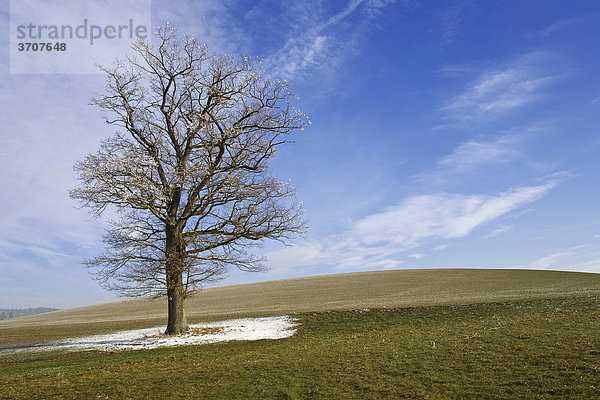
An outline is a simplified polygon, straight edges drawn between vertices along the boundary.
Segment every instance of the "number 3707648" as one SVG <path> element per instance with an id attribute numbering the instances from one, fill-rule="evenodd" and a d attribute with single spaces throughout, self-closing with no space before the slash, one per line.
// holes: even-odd
<path id="1" fill-rule="evenodd" d="M 28 42 L 20 42 L 16 45 L 18 46 L 18 51 L 36 51 L 40 52 L 44 51 L 48 52 L 53 51 L 66 51 L 67 48 L 66 43 L 62 42 L 50 43 L 51 42 L 46 43 Z"/>

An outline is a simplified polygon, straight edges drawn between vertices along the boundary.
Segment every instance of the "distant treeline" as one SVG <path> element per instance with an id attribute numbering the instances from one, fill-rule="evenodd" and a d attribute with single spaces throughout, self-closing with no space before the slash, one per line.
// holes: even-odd
<path id="1" fill-rule="evenodd" d="M 4 309 L 0 308 L 0 320 L 2 320 L 21 317 L 31 315 L 49 312 L 58 310 L 59 309 L 44 307 L 37 307 L 33 308 L 13 309 Z"/>

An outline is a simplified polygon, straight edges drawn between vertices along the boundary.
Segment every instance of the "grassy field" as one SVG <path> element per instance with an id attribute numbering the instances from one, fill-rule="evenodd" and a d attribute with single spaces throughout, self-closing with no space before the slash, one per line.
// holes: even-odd
<path id="1" fill-rule="evenodd" d="M 321 276 L 209 288 L 205 289 L 186 301 L 186 311 L 189 323 L 252 316 L 267 316 L 298 312 L 376 308 L 410 307 L 435 305 L 466 304 L 526 299 L 548 298 L 584 294 L 600 293 L 600 274 L 545 271 L 513 270 L 432 269 L 367 272 Z M 13 320 L 0 321 L 0 347 L 47 342 L 63 338 L 113 332 L 126 329 L 146 328 L 166 324 L 166 301 L 162 299 L 134 299 L 37 315 Z"/>
<path id="2" fill-rule="evenodd" d="M 0 366 L 0 399 L 77 399 L 81 398 L 136 399 L 165 398 L 190 399 L 206 398 L 217 399 L 339 399 L 344 398 L 367 399 L 385 398 L 432 399 L 600 399 L 600 299 L 597 295 L 483 304 L 296 314 L 302 324 L 297 334 L 289 339 L 242 342 L 108 354 L 52 352 L 33 354 L 3 361 Z"/>
<path id="3" fill-rule="evenodd" d="M 211 289 L 192 301 L 194 318 L 225 318 L 233 316 L 291 313 L 301 324 L 295 336 L 286 339 L 241 342 L 115 353 L 54 351 L 10 355 L 0 358 L 0 399 L 61 399 L 100 398 L 105 399 L 190 398 L 233 399 L 244 398 L 337 399 L 341 398 L 476 399 L 594 399 L 600 397 L 600 275 L 527 271 L 469 270 L 424 271 L 395 271 L 309 278 Z M 126 316 L 151 314 L 139 322 L 128 322 L 133 326 L 162 322 L 158 303 L 138 300 L 57 312 L 57 320 L 50 314 L 24 318 L 0 325 L 0 335 L 6 344 L 20 341 L 3 335 L 19 329 L 25 338 L 21 342 L 41 341 L 73 331 L 59 324 L 73 321 L 94 331 L 110 329 L 110 323 L 126 322 Z M 206 293 L 204 315 L 198 300 Z M 35 336 L 49 325 L 52 333 Z M 218 313 L 218 301 L 223 302 L 223 313 Z M 252 294 L 252 289 L 263 287 L 262 291 Z"/>

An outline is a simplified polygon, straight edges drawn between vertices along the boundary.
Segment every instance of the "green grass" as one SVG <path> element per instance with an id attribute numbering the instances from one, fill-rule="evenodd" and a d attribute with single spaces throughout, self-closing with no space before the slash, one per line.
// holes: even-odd
<path id="1" fill-rule="evenodd" d="M 311 277 L 205 289 L 185 303 L 190 322 L 253 316 L 292 314 L 301 322 L 297 334 L 287 339 L 228 343 L 116 353 L 51 351 L 0 354 L 0 399 L 158 398 L 223 399 L 252 398 L 330 399 L 347 398 L 470 399 L 591 399 L 600 397 L 600 275 L 567 272 L 451 269 L 372 272 Z M 165 299 L 136 299 L 44 314 L 0 322 L 0 347 L 41 343 L 72 337 L 154 326 L 166 323 Z"/>
<path id="2" fill-rule="evenodd" d="M 600 297 L 597 293 L 562 297 L 472 304 L 347 311 L 306 312 L 294 314 L 302 323 L 296 335 L 287 339 L 221 343 L 209 345 L 115 353 L 95 353 L 42 352 L 4 358 L 0 366 L 0 399 L 58 398 L 63 399 L 95 398 L 142 399 L 154 398 L 273 399 L 405 398 L 410 399 L 600 399 Z"/>
<path id="3" fill-rule="evenodd" d="M 410 270 L 366 272 L 292 279 L 204 289 L 186 301 L 186 312 L 190 323 L 242 317 L 279 315 L 294 312 L 391 307 L 407 307 L 454 304 L 463 304 L 560 297 L 585 294 L 600 294 L 600 274 L 521 270 L 507 270 L 439 269 L 435 270 Z M 126 329 L 146 328 L 166 324 L 166 301 L 162 299 L 135 299 L 49 313 L 0 322 L 0 347 L 48 342 L 63 338 L 113 332 Z"/>

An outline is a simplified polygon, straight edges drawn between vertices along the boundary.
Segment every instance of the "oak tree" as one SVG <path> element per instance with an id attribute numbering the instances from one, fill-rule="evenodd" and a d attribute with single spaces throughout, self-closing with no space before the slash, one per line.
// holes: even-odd
<path id="1" fill-rule="evenodd" d="M 111 222 L 104 238 L 105 251 L 97 257 L 87 261 L 95 270 L 102 285 L 131 296 L 166 295 L 168 304 L 167 334 L 175 334 L 187 329 L 183 301 L 202 283 L 219 278 L 230 266 L 251 272 L 263 269 L 262 259 L 249 250 L 267 239 L 284 240 L 302 231 L 301 206 L 295 201 L 294 188 L 272 176 L 268 163 L 280 145 L 290 142 L 289 135 L 305 126 L 309 120 L 290 103 L 294 99 L 285 82 L 263 78 L 260 62 L 255 59 L 222 55 L 211 52 L 194 37 L 179 35 L 168 25 L 158 28 L 156 46 L 141 40 L 134 42 L 132 54 L 108 67 L 101 67 L 107 77 L 106 89 L 91 102 L 107 113 L 106 122 L 118 127 L 118 131 L 102 142 L 98 151 L 89 155 L 74 166 L 80 184 L 69 193 L 97 217 L 108 209 L 116 210 L 118 218 Z"/>

